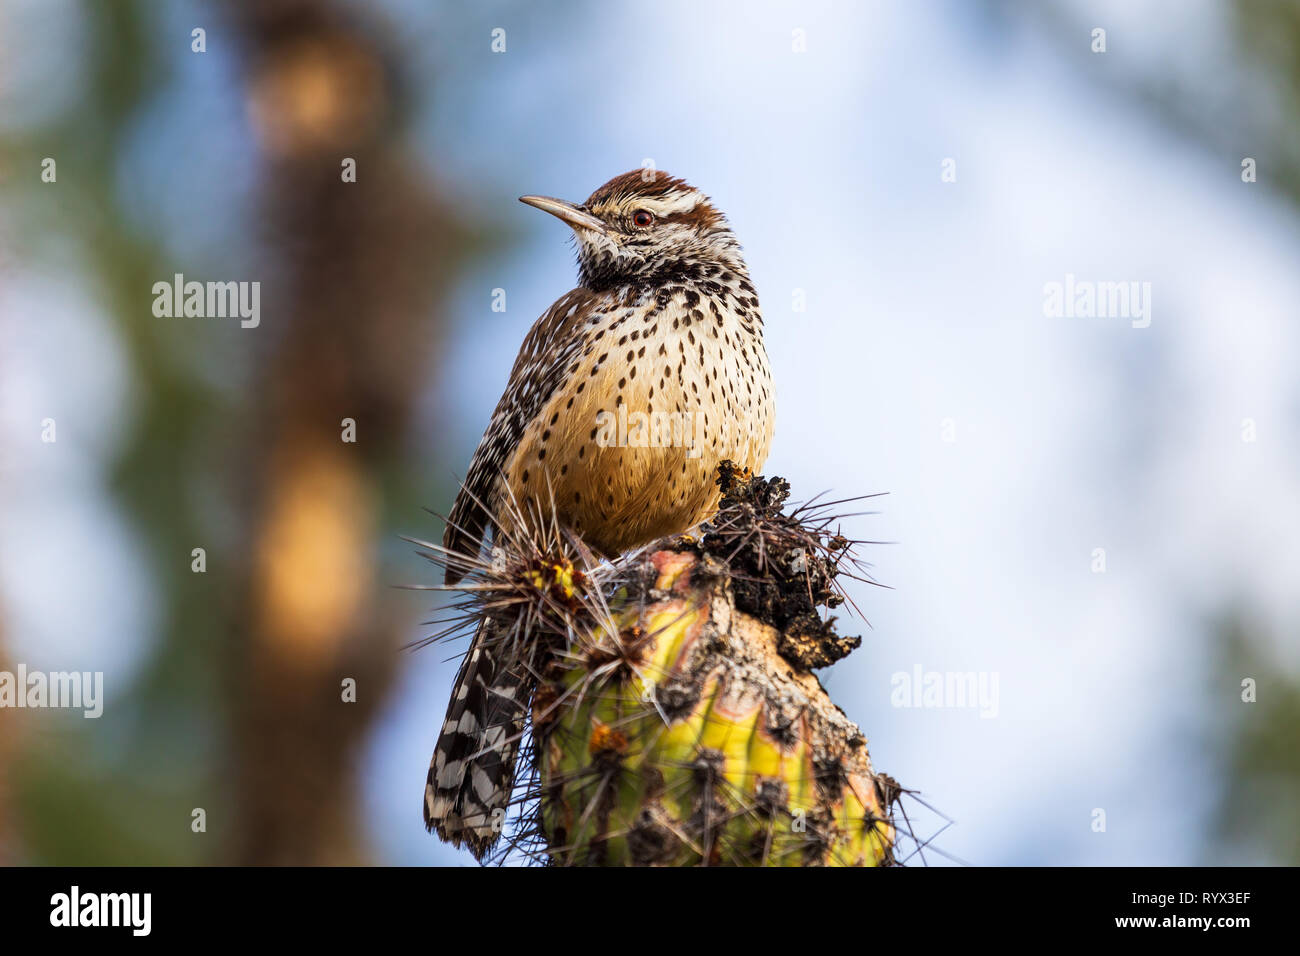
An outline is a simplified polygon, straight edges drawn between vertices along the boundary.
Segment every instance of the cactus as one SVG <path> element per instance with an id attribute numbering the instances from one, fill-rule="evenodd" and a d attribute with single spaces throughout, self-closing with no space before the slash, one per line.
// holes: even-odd
<path id="1" fill-rule="evenodd" d="M 499 542 L 491 560 L 467 564 L 452 628 L 478 628 L 485 620 L 496 647 L 537 679 L 531 706 L 531 740 L 524 749 L 515 831 L 495 853 L 499 861 L 520 850 L 533 860 L 558 865 L 767 866 L 875 866 L 895 863 L 894 803 L 901 789 L 889 777 L 873 773 L 864 735 L 830 699 L 813 673 L 857 648 L 859 639 L 841 636 L 816 610 L 845 602 L 840 576 L 871 582 L 850 541 L 831 531 L 826 505 L 782 510 L 790 490 L 782 479 L 752 478 L 724 464 L 718 476 L 723 495 L 719 513 L 694 536 L 666 539 L 612 563 L 595 561 L 580 542 L 557 529 Z M 461 559 L 429 544 L 427 556 L 442 562 Z"/>
<path id="2" fill-rule="evenodd" d="M 594 641 L 553 658 L 534 699 L 533 724 L 540 779 L 539 825 L 552 861 L 565 865 L 795 865 L 873 866 L 890 862 L 894 833 L 888 814 L 887 788 L 877 785 L 862 734 L 831 702 L 812 673 L 800 672 L 780 655 L 781 633 L 736 609 L 728 569 L 712 556 L 661 550 L 645 556 L 644 588 L 624 587 L 610 607 L 614 627 L 597 631 Z"/>

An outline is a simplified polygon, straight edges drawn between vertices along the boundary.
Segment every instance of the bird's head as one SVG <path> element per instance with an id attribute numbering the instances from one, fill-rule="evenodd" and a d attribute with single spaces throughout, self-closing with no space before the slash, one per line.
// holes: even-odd
<path id="1" fill-rule="evenodd" d="M 712 266 L 745 273 L 740 246 L 724 217 L 703 194 L 684 181 L 661 171 L 644 169 L 624 173 L 601 186 L 581 205 L 543 196 L 523 196 L 521 201 L 554 215 L 572 227 L 577 240 L 580 283 L 597 290 L 625 284 L 652 285 L 678 277 L 701 276 Z"/>

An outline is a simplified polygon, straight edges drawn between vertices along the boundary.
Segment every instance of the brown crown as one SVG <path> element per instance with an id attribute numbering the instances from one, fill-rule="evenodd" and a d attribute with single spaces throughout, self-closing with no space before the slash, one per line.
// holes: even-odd
<path id="1" fill-rule="evenodd" d="M 674 190 L 690 191 L 695 188 L 683 179 L 659 170 L 649 171 L 642 169 L 636 169 L 615 177 L 594 191 L 585 204 L 588 209 L 612 202 L 619 202 L 635 197 L 659 198 Z M 725 217 L 715 209 L 706 195 L 692 211 L 671 215 L 667 221 L 684 223 L 703 230 L 711 229 L 725 223 Z"/>

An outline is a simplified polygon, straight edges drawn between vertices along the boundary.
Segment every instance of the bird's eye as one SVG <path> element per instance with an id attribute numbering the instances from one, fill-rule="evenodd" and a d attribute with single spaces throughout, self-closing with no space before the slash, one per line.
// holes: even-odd
<path id="1" fill-rule="evenodd" d="M 653 217 L 651 213 L 645 210 L 637 210 L 633 215 L 633 222 L 638 227 L 644 228 L 649 226 L 653 221 Z"/>

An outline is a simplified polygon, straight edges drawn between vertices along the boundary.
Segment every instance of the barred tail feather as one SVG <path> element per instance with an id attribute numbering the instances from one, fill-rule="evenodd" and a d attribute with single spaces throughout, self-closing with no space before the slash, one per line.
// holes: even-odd
<path id="1" fill-rule="evenodd" d="M 440 736 L 435 747 L 426 782 L 424 813 L 426 829 L 436 830 L 440 838 L 457 846 L 465 844 L 480 861 L 499 839 L 513 786 L 514 772 L 533 681 L 525 667 L 501 667 L 480 626 L 458 674 Z"/>

